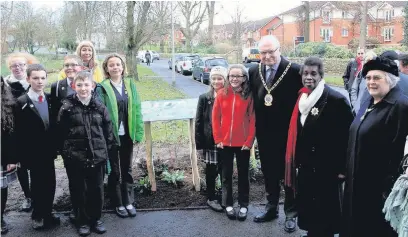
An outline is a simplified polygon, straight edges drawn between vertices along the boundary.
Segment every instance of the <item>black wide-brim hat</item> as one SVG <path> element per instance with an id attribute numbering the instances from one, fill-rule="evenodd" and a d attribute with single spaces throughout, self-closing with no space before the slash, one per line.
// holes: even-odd
<path id="1" fill-rule="evenodd" d="M 364 78 L 368 72 L 372 70 L 379 70 L 390 73 L 396 76 L 399 76 L 399 72 L 397 64 L 394 61 L 387 58 L 379 57 L 377 57 L 373 59 L 364 64 L 362 71 L 362 74 Z"/>

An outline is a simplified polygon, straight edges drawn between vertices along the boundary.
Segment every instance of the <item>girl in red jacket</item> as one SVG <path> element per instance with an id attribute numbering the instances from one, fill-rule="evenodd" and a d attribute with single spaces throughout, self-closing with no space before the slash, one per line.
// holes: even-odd
<path id="1" fill-rule="evenodd" d="M 212 122 L 214 140 L 217 147 L 221 149 L 220 157 L 222 161 L 222 203 L 226 210 L 227 217 L 234 220 L 237 216 L 240 221 L 246 220 L 249 200 L 249 167 L 250 149 L 253 145 L 255 134 L 255 115 L 246 68 L 242 65 L 237 64 L 229 66 L 228 75 L 228 79 L 224 88 L 220 90 L 214 104 L 212 116 Z M 238 214 L 236 214 L 233 208 L 232 186 L 233 164 L 235 154 L 238 171 L 238 203 L 240 207 Z"/>

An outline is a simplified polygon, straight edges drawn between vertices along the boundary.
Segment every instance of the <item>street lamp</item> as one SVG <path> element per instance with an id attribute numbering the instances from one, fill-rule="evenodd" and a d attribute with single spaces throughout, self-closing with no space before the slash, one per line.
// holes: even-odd
<path id="1" fill-rule="evenodd" d="M 175 78 L 175 57 L 174 52 L 175 54 L 174 43 L 174 16 L 173 12 L 174 12 L 173 6 L 173 2 L 171 2 L 171 18 L 172 32 L 171 36 L 172 34 L 172 84 L 174 87 L 176 83 Z"/>

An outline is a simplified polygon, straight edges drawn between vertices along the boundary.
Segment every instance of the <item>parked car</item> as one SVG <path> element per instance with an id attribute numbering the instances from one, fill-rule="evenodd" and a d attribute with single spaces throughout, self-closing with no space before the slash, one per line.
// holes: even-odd
<path id="1" fill-rule="evenodd" d="M 198 55 L 186 55 L 188 56 L 184 56 L 177 61 L 176 62 L 175 66 L 176 72 L 180 73 L 183 75 L 185 75 L 189 73 L 192 73 L 192 67 L 193 61 L 195 61 L 199 59 L 201 57 Z"/>
<path id="2" fill-rule="evenodd" d="M 64 48 L 58 48 L 57 50 L 57 54 L 68 54 L 68 50 Z"/>
<path id="3" fill-rule="evenodd" d="M 259 50 L 256 48 L 245 48 L 247 49 L 243 49 L 242 57 L 243 61 L 243 63 L 259 62 L 261 61 L 260 58 Z"/>
<path id="4" fill-rule="evenodd" d="M 140 50 L 142 51 L 138 51 L 138 55 L 136 57 L 141 61 L 139 62 L 145 63 L 146 61 L 146 60 L 145 56 L 146 52 L 145 50 Z M 149 50 L 149 51 L 151 55 L 152 63 L 155 60 L 160 60 L 160 54 L 155 51 Z"/>
<path id="5" fill-rule="evenodd" d="M 212 67 L 217 66 L 222 66 L 226 68 L 229 66 L 228 62 L 225 58 L 219 57 L 204 57 L 200 59 L 199 59 L 194 63 L 192 71 L 192 78 L 195 80 L 199 79 L 197 80 L 201 81 L 201 83 L 205 84 L 209 84 L 209 75 L 212 68 Z"/>
<path id="6" fill-rule="evenodd" d="M 152 62 L 155 60 L 160 60 L 160 57 L 159 53 L 158 53 L 155 51 L 151 51 L 152 58 Z"/>
<path id="7" fill-rule="evenodd" d="M 186 53 L 178 53 L 180 54 L 175 54 L 175 65 L 179 59 L 180 60 L 183 56 L 190 55 Z M 170 70 L 172 69 L 172 57 L 171 55 L 168 61 L 168 65 Z"/>

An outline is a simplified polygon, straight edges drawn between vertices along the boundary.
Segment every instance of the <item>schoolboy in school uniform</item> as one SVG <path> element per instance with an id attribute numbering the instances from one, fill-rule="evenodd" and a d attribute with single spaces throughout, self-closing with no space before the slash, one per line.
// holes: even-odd
<path id="1" fill-rule="evenodd" d="M 32 216 L 32 227 L 37 230 L 61 223 L 58 217 L 52 214 L 52 210 L 56 184 L 54 161 L 56 157 L 56 149 L 53 134 L 54 121 L 52 119 L 50 106 L 51 102 L 49 94 L 43 93 L 47 82 L 47 76 L 46 69 L 40 64 L 28 65 L 27 72 L 27 80 L 30 85 L 28 92 L 17 99 L 16 105 L 15 120 L 16 134 L 19 144 L 24 144 L 24 149 L 17 149 L 17 157 L 20 157 L 22 164 L 30 170 L 31 178 L 32 205 L 33 209 Z"/>
<path id="2" fill-rule="evenodd" d="M 83 63 L 82 59 L 78 56 L 74 55 L 68 55 L 64 57 L 63 68 L 66 78 L 59 80 L 51 85 L 51 92 L 52 106 L 53 116 L 57 117 L 60 109 L 62 105 L 62 100 L 75 93 L 74 79 L 78 72 L 82 71 L 83 67 Z M 72 195 L 75 191 L 72 185 L 72 180 L 75 173 L 75 169 L 68 167 L 70 163 L 65 162 L 64 165 L 66 169 L 68 179 L 71 202 L 72 206 L 72 210 L 69 216 L 71 222 L 75 222 L 76 220 L 78 210 L 77 207 L 77 203 L 78 201 L 73 198 L 77 195 Z M 66 161 L 66 159 L 63 160 Z"/>
<path id="3" fill-rule="evenodd" d="M 74 79 L 76 93 L 69 96 L 65 99 L 59 113 L 57 122 L 58 126 L 59 142 L 60 151 L 66 165 L 67 173 L 70 172 L 68 169 L 74 169 L 75 174 L 70 181 L 75 192 L 71 194 L 77 202 L 78 213 L 77 218 L 78 232 L 80 236 L 85 236 L 89 235 L 91 230 L 99 234 L 106 233 L 106 228 L 101 220 L 104 192 L 104 176 L 108 157 L 114 172 L 118 171 L 117 164 L 117 157 L 111 153 L 116 150 L 117 145 L 112 128 L 112 123 L 107 109 L 96 97 L 92 95 L 93 82 L 91 73 L 87 71 L 80 71 Z"/>

